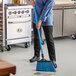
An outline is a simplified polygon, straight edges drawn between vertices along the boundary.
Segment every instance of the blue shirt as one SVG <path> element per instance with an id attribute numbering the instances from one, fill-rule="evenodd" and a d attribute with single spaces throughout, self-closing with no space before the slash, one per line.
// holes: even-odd
<path id="1" fill-rule="evenodd" d="M 53 16 L 52 7 L 54 0 L 35 0 L 35 4 L 37 15 L 38 21 L 41 20 L 42 20 L 42 26 L 53 26 Z M 36 25 L 35 14 L 33 10 L 32 20 L 34 24 L 35 23 Z"/>

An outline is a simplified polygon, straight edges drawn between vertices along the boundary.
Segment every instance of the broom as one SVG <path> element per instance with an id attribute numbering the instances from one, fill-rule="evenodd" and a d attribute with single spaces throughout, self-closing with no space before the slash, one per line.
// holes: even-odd
<path id="1" fill-rule="evenodd" d="M 44 60 L 44 56 L 42 46 L 41 41 L 40 32 L 38 28 L 38 23 L 36 10 L 35 6 L 34 5 L 34 10 L 35 16 L 37 27 L 39 40 L 41 51 L 42 59 L 39 61 L 37 61 L 36 70 L 37 71 L 43 71 L 56 72 L 56 70 L 52 62 L 45 59 Z M 33 1 L 34 1 L 35 0 L 33 0 Z"/>

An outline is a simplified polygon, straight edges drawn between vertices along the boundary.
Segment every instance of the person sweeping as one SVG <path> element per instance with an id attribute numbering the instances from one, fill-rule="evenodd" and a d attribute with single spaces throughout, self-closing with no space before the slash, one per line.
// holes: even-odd
<path id="1" fill-rule="evenodd" d="M 53 15 L 52 6 L 54 2 L 54 0 L 34 0 L 36 1 L 30 0 L 31 5 L 36 7 L 36 10 L 38 22 L 38 29 L 41 29 L 41 25 L 43 28 L 46 40 L 48 50 L 49 56 L 49 58 L 52 62 L 55 68 L 57 68 L 56 60 L 55 49 L 53 38 Z M 34 55 L 30 60 L 30 62 L 34 62 L 39 60 L 40 58 L 40 47 L 38 34 L 36 22 L 35 17 L 35 12 L 33 12 L 32 19 L 33 26 L 34 36 Z"/>

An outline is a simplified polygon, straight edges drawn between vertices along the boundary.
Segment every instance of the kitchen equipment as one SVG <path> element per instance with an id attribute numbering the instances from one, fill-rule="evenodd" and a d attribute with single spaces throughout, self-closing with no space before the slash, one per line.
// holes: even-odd
<path id="1" fill-rule="evenodd" d="M 63 36 L 74 35 L 76 34 L 76 7 L 64 7 L 64 22 L 63 20 L 64 24 L 63 31 Z"/>
<path id="2" fill-rule="evenodd" d="M 30 42 L 31 42 L 31 6 L 30 5 L 24 6 L 8 6 L 7 4 L 6 9 L 6 13 L 5 11 L 6 17 L 6 31 L 5 36 L 6 34 L 5 39 L 5 43 L 8 45 L 19 43 Z"/>
<path id="3" fill-rule="evenodd" d="M 1 51 L 6 50 L 7 48 L 8 52 L 11 48 L 12 43 L 13 44 L 20 43 L 30 43 L 31 41 L 31 12 L 32 6 L 30 5 L 20 5 L 22 4 L 18 5 L 7 4 L 9 5 L 6 4 L 5 6 L 5 2 L 2 0 L 1 4 L 0 5 L 0 47 Z M 28 48 L 28 44 L 25 44 L 25 48 L 27 46 Z"/>
<path id="4" fill-rule="evenodd" d="M 54 28 L 53 32 L 53 36 L 54 38 L 57 37 L 62 37 L 62 12 L 63 12 L 61 8 L 55 8 L 57 9 L 53 9 L 53 13 L 54 25 L 53 30 Z M 58 18 L 59 18 L 59 19 L 58 20 Z"/>

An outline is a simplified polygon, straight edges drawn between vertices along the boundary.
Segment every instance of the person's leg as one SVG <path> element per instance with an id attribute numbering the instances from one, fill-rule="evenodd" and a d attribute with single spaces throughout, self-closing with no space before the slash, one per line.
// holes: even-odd
<path id="1" fill-rule="evenodd" d="M 43 26 L 45 36 L 47 44 L 48 52 L 49 52 L 49 56 L 50 60 L 55 60 L 56 62 L 55 49 L 53 38 L 52 31 L 53 31 L 53 27 L 51 26 Z"/>
<path id="2" fill-rule="evenodd" d="M 40 46 L 39 41 L 38 32 L 35 24 L 33 22 L 33 26 L 34 36 L 34 55 L 38 57 L 40 56 Z"/>
<path id="3" fill-rule="evenodd" d="M 46 40 L 48 51 L 50 60 L 54 62 L 56 62 L 55 49 L 53 37 L 53 26 L 43 26 L 43 28 Z M 57 66 L 58 65 L 54 66 L 57 67 Z"/>
<path id="4" fill-rule="evenodd" d="M 30 58 L 30 62 L 33 62 L 39 60 L 40 54 L 40 46 L 39 41 L 38 34 L 36 26 L 37 25 L 33 23 L 33 27 L 34 37 L 34 56 L 31 60 Z"/>

